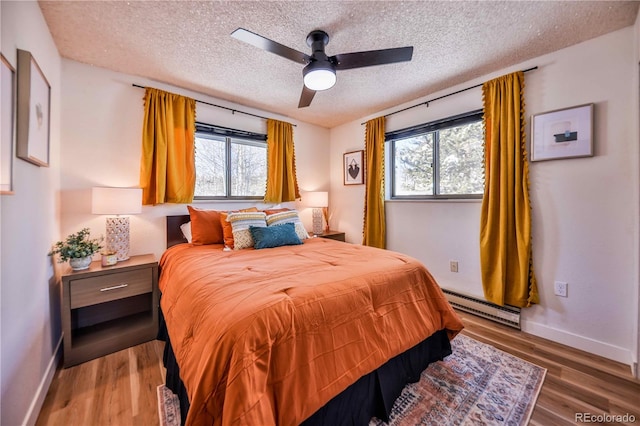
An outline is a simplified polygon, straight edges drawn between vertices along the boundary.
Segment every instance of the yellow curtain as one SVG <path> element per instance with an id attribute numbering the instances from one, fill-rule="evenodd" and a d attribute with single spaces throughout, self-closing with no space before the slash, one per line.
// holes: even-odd
<path id="1" fill-rule="evenodd" d="M 365 145 L 365 183 L 366 181 L 365 192 L 364 223 L 363 238 L 363 245 L 381 248 L 386 248 L 386 229 L 385 220 L 384 191 L 384 153 L 385 131 L 385 117 L 379 117 L 371 120 L 366 123 Z"/>
<path id="2" fill-rule="evenodd" d="M 195 155 L 194 151 L 195 121 L 195 100 L 174 94 L 151 88 L 146 88 L 144 100 L 145 110 L 142 135 L 142 152 L 140 178 L 140 185 L 143 190 L 143 205 L 153 205 L 165 203 L 190 203 L 193 199 L 195 184 Z"/>
<path id="3" fill-rule="evenodd" d="M 300 197 L 296 174 L 294 145 L 293 138 L 293 128 L 292 124 L 271 119 L 267 119 L 267 180 L 266 191 L 264 199 L 264 203 L 277 203 L 289 201 L 293 201 Z"/>
<path id="4" fill-rule="evenodd" d="M 486 82 L 483 86 L 485 141 L 485 187 L 481 213 L 480 249 L 482 282 L 486 299 L 499 305 L 506 304 L 521 307 L 527 307 L 539 301 L 532 261 L 531 238 L 531 210 L 529 198 L 528 162 L 525 145 L 523 92 L 524 86 L 524 73 L 517 72 Z"/>

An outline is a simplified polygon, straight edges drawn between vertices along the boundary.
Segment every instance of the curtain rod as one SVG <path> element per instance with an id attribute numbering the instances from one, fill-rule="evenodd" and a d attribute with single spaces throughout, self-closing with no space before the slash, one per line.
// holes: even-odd
<path id="1" fill-rule="evenodd" d="M 232 112 L 232 114 L 239 113 L 250 116 L 266 120 L 270 118 L 246 112 L 239 110 L 207 102 L 195 99 L 196 102 L 215 107 L 227 110 Z M 142 88 L 146 89 L 146 87 L 135 84 L 132 84 L 133 87 Z M 293 128 L 298 126 L 296 124 L 292 124 Z"/>
<path id="2" fill-rule="evenodd" d="M 464 89 L 459 90 L 455 92 L 444 95 L 415 105 L 407 107 L 403 109 L 384 115 L 385 118 L 398 113 L 424 105 L 428 107 L 430 102 L 432 102 L 454 95 L 482 86 L 485 83 L 481 83 Z M 524 73 L 534 70 L 538 69 L 538 66 L 534 66 L 536 67 L 529 68 L 522 71 Z M 361 123 L 361 125 L 365 125 L 366 123 Z"/>

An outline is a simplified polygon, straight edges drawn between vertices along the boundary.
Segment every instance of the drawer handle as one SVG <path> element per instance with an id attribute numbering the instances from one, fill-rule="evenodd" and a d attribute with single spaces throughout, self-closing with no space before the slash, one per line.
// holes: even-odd
<path id="1" fill-rule="evenodd" d="M 104 292 L 118 289 L 127 287 L 129 285 L 125 283 L 124 284 L 103 288 L 100 289 L 101 292 Z"/>

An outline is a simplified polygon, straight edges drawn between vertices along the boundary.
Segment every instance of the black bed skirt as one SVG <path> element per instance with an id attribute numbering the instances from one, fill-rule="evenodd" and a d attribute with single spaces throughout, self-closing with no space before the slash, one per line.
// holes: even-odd
<path id="1" fill-rule="evenodd" d="M 387 421 L 394 402 L 406 384 L 418 382 L 421 373 L 432 362 L 438 361 L 451 354 L 451 346 L 445 330 L 440 330 L 414 347 L 388 361 L 376 370 L 364 376 L 331 400 L 301 424 L 308 426 L 331 425 L 368 425 L 371 418 L 375 417 Z M 166 386 L 179 397 L 182 421 L 184 425 L 189 407 L 187 393 L 179 374 L 179 369 L 168 336 L 162 313 L 160 312 L 160 326 L 157 338 L 166 342 L 163 359 L 166 370 Z"/>

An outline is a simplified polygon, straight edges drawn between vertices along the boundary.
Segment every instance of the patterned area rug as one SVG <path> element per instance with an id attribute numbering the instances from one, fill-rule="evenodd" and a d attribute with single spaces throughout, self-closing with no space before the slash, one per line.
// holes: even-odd
<path id="1" fill-rule="evenodd" d="M 422 374 L 419 382 L 407 385 L 393 406 L 389 424 L 374 418 L 368 426 L 461 425 L 526 425 L 530 418 L 546 374 L 545 369 L 463 335 L 459 335 L 452 341 L 453 353 L 443 361 L 431 364 Z M 176 396 L 162 384 L 158 389 L 158 403 L 161 426 L 180 426 L 179 402 Z"/>
<path id="2" fill-rule="evenodd" d="M 160 426 L 180 426 L 181 423 L 180 408 L 178 397 L 164 385 L 159 385 L 157 388 L 158 408 L 159 414 Z"/>
<path id="3" fill-rule="evenodd" d="M 452 342 L 453 353 L 443 361 L 432 363 L 422 374 L 419 382 L 407 385 L 393 405 L 389 424 L 377 419 L 370 421 L 370 426 L 388 425 L 392 426 L 425 425 L 526 425 L 532 413 L 546 373 L 545 369 L 463 335 L 458 335 Z"/>

